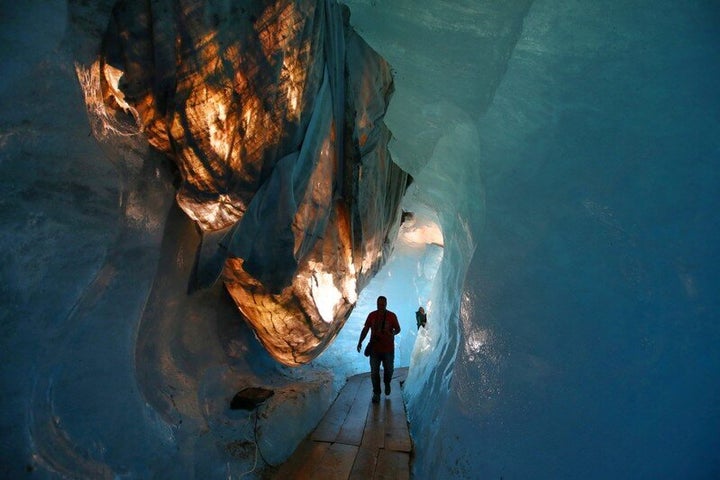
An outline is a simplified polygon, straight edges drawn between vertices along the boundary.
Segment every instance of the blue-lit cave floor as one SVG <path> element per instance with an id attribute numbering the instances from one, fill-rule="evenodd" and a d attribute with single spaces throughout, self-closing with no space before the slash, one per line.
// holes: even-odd
<path id="1" fill-rule="evenodd" d="M 314 431 L 304 439 L 290 458 L 283 464 L 277 467 L 268 467 L 262 477 L 266 479 L 288 479 L 322 478 L 345 479 L 389 478 L 401 480 L 409 478 L 412 443 L 409 435 L 406 412 L 402 394 L 402 386 L 407 376 L 408 368 L 395 369 L 389 397 L 384 394 L 378 404 L 371 403 L 372 389 L 369 372 L 350 377 Z"/>

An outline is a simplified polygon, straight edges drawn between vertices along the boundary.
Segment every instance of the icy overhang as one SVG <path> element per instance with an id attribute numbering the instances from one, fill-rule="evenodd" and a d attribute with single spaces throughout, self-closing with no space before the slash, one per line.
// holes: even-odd
<path id="1" fill-rule="evenodd" d="M 392 161 L 387 146 L 391 136 L 382 119 L 394 88 L 390 66 L 349 27 L 349 11 L 333 1 L 283 0 L 275 2 L 258 1 L 219 6 L 200 1 L 137 2 L 121 1 L 115 5 L 96 70 L 103 107 L 112 119 L 131 114 L 153 146 L 171 158 L 177 166 L 180 178 L 176 200 L 204 235 L 191 288 L 204 287 L 220 278 L 262 343 L 277 360 L 289 366 L 306 363 L 322 352 L 343 326 L 360 292 L 388 257 L 400 223 L 400 202 L 411 178 Z"/>

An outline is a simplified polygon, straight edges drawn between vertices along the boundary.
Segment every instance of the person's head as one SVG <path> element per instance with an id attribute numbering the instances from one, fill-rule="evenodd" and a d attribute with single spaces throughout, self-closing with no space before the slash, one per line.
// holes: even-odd
<path id="1" fill-rule="evenodd" d="M 385 296 L 379 296 L 377 299 L 377 309 L 383 311 L 381 310 L 385 310 L 387 305 L 387 300 Z"/>
<path id="2" fill-rule="evenodd" d="M 420 314 L 425 313 L 424 309 L 423 307 L 419 307 L 419 312 L 422 313 Z"/>

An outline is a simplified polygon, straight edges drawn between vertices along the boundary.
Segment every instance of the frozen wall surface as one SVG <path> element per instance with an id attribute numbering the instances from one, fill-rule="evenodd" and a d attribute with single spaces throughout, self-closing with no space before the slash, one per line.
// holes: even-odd
<path id="1" fill-rule="evenodd" d="M 404 325 L 398 359 L 411 365 L 404 391 L 414 442 L 413 478 L 707 479 L 720 477 L 720 330 L 718 322 L 720 164 L 720 5 L 712 1 L 571 0 L 460 1 L 350 0 L 353 28 L 393 67 L 395 92 L 384 121 L 393 133 L 392 158 L 415 178 L 402 203 L 415 215 L 396 254 L 368 287 L 369 296 L 385 292 Z M 258 478 L 262 465 L 281 462 L 320 418 L 346 374 L 359 372 L 365 357 L 347 353 L 374 298 L 359 298 L 357 312 L 325 353 L 305 367 L 287 368 L 273 361 L 239 317 L 234 304 L 220 285 L 189 295 L 186 290 L 201 235 L 176 204 L 173 171 L 136 130 L 104 130 L 101 142 L 92 136 L 75 65 L 93 63 L 114 2 L 32 1 L 0 5 L 0 280 L 1 478 L 152 478 Z M 253 412 L 230 410 L 230 399 L 243 386 L 270 388 L 275 395 Z M 429 328 L 418 332 L 409 318 L 420 303 L 429 307 Z M 409 239 L 425 228 L 442 230 L 413 245 Z M 211 2 L 219 9 L 234 2 Z"/>
<path id="2" fill-rule="evenodd" d="M 427 2 L 381 2 L 357 29 L 397 68 L 397 90 L 412 98 L 412 110 L 396 111 L 404 96 L 396 96 L 387 120 L 398 141 L 419 145 L 444 128 L 428 150 L 426 171 L 416 172 L 400 151 L 394 155 L 422 184 L 423 174 L 437 162 L 443 172 L 460 162 L 471 179 L 458 178 L 452 185 L 478 207 L 452 211 L 466 220 L 475 252 L 466 275 L 458 281 L 452 274 L 463 271 L 462 228 L 445 229 L 445 260 L 440 272 L 448 301 L 459 295 L 459 309 L 447 308 L 448 337 L 438 343 L 457 355 L 415 351 L 407 389 L 416 450 L 414 470 L 416 478 L 717 478 L 720 473 L 720 361 L 718 313 L 720 166 L 720 94 L 715 84 L 720 71 L 720 7 L 716 2 L 536 1 L 513 22 L 513 2 L 465 2 L 451 20 L 448 16 L 453 7 Z M 392 118 L 439 114 L 424 131 L 414 134 Z M 427 202 L 443 177 L 417 188 L 416 198 Z M 442 224 L 452 224 L 442 207 L 458 193 L 448 189 L 439 193 Z M 508 57 L 501 56 L 515 27 L 519 37 Z M 500 60 L 507 60 L 495 83 L 489 77 Z M 411 36 L 428 42 L 411 52 Z M 470 119 L 463 129 L 455 128 L 464 116 Z M 398 63 L 400 51 L 413 65 Z M 409 73 L 416 67 L 432 79 Z M 439 75 L 445 85 L 429 88 Z M 497 36 L 488 33 L 505 22 Z"/>

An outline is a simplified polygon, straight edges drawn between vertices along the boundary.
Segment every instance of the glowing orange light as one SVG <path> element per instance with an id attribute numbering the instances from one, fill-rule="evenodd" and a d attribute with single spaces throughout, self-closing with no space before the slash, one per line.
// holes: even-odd
<path id="1" fill-rule="evenodd" d="M 179 206 L 207 233 L 235 226 L 239 235 L 246 239 L 226 260 L 221 278 L 242 313 L 270 354 L 285 365 L 297 365 L 313 359 L 331 342 L 348 317 L 361 290 L 382 264 L 397 233 L 398 207 L 408 176 L 390 161 L 387 145 L 390 137 L 381 121 L 393 86 L 389 66 L 343 22 L 341 10 L 310 0 L 284 0 L 254 3 L 255 13 L 233 8 L 235 18 L 209 23 L 200 2 L 184 1 L 181 21 L 171 17 L 174 12 L 156 9 L 154 2 L 128 9 L 134 16 L 121 9 L 114 13 L 115 36 L 106 38 L 107 53 L 89 79 L 107 109 L 130 111 L 151 144 L 174 159 L 182 179 L 176 197 Z M 276 252 L 291 274 L 276 281 L 270 274 Z M 175 28 L 158 32 L 147 23 L 147 19 Z M 327 46 L 338 33 L 345 40 L 342 46 Z M 354 63 L 331 68 L 335 57 Z M 329 103 L 343 101 L 344 113 Z M 263 247 L 283 250 L 263 252 Z M 266 228 L 265 221 L 278 228 Z"/>

